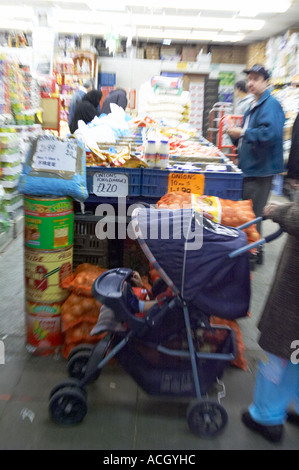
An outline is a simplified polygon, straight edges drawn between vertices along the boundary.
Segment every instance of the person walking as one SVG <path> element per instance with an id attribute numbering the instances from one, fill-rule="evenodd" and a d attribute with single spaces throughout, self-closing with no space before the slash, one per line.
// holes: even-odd
<path id="1" fill-rule="evenodd" d="M 287 177 L 291 190 L 290 199 L 293 200 L 296 194 L 296 190 L 299 190 L 299 112 L 293 124 L 290 152 L 287 164 L 287 171 L 288 169 Z"/>
<path id="2" fill-rule="evenodd" d="M 83 96 L 82 100 L 77 103 L 74 113 L 73 119 L 70 126 L 70 130 L 72 134 L 77 130 L 78 126 L 78 121 L 81 120 L 85 122 L 86 124 L 92 121 L 95 117 L 99 115 L 98 108 L 100 101 L 102 97 L 102 92 L 98 90 L 92 90 Z"/>
<path id="3" fill-rule="evenodd" d="M 269 88 L 269 80 L 270 76 L 267 70 L 259 64 L 256 64 L 249 69 L 244 71 L 248 76 L 247 87 L 248 92 L 253 94 L 255 99 L 245 113 L 242 122 L 242 127 L 232 127 L 227 129 L 228 135 L 234 140 L 238 142 L 239 167 L 244 174 L 242 199 L 252 199 L 254 212 L 257 217 L 261 216 L 268 199 L 272 184 L 273 175 L 281 173 L 284 169 L 283 152 L 283 132 L 285 117 L 283 110 L 278 100 L 271 95 Z M 258 231 L 261 232 L 261 226 L 258 222 L 257 227 Z"/>
<path id="4" fill-rule="evenodd" d="M 68 122 L 69 128 L 70 126 L 72 121 L 77 103 L 82 100 L 83 96 L 90 91 L 94 90 L 94 84 L 92 79 L 90 79 L 85 82 L 84 82 L 82 86 L 80 85 L 78 89 L 72 96 L 69 108 L 69 113 Z"/>
<path id="5" fill-rule="evenodd" d="M 279 261 L 274 279 L 258 326 L 260 333 L 259 344 L 265 352 L 265 358 L 259 363 L 253 402 L 242 415 L 242 421 L 250 429 L 257 432 L 270 441 L 275 442 L 280 442 L 283 436 L 283 426 L 286 420 L 299 426 L 299 284 L 299 160 L 296 151 L 298 146 L 299 128 L 299 118 L 297 118 L 293 128 L 293 135 L 289 159 L 287 176 L 294 191 L 294 202 L 279 205 L 272 203 L 265 207 L 264 212 L 265 216 L 278 223 L 288 235 Z M 295 405 L 295 411 L 289 408 L 293 401 Z"/>

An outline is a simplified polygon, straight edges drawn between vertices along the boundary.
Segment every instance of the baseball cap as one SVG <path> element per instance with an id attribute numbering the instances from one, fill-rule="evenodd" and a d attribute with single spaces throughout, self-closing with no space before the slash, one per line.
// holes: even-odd
<path id="1" fill-rule="evenodd" d="M 247 74 L 251 73 L 255 73 L 259 74 L 263 76 L 266 81 L 270 76 L 269 72 L 261 65 L 257 64 L 254 64 L 250 69 L 242 71 Z"/>

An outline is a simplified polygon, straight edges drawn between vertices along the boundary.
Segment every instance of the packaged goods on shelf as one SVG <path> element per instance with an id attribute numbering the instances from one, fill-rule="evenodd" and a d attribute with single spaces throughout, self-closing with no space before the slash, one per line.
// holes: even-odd
<path id="1" fill-rule="evenodd" d="M 299 39 L 299 34 L 295 32 L 291 34 L 287 32 L 283 35 L 271 38 L 267 41 L 266 48 L 266 59 L 265 66 L 270 70 L 272 80 L 283 80 L 286 82 L 290 81 L 299 75 L 299 55 L 298 51 Z"/>
<path id="2" fill-rule="evenodd" d="M 156 120 L 171 120 L 177 122 L 186 122 L 186 116 L 189 117 L 189 109 L 190 105 L 189 92 L 183 90 L 182 92 L 181 79 L 171 78 L 161 76 L 163 77 L 153 77 L 152 79 L 141 86 L 139 96 L 139 114 L 144 115 L 145 114 Z"/>
<path id="3" fill-rule="evenodd" d="M 8 214 L 6 204 L 5 192 L 3 187 L 1 183 L 0 184 L 0 234 L 7 231 L 10 227 L 11 225 L 11 221 Z"/>
<path id="4" fill-rule="evenodd" d="M 20 125 L 24 125 L 28 124 L 33 125 L 35 121 L 35 113 L 40 105 L 40 97 L 39 88 L 36 82 L 33 78 L 31 74 L 28 66 L 20 64 L 16 59 L 12 59 L 7 54 L 2 54 L 0 58 L 0 113 L 7 113 L 13 115 L 14 124 Z"/>

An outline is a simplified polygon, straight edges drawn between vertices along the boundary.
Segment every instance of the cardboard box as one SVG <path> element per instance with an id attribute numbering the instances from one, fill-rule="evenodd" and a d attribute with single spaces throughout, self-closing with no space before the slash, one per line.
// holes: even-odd
<path id="1" fill-rule="evenodd" d="M 257 63 L 263 65 L 265 65 L 266 61 L 266 49 L 267 41 L 263 41 L 261 42 L 252 44 L 248 46 L 248 53 L 246 66 L 249 68 L 253 66 L 253 65 Z"/>
<path id="2" fill-rule="evenodd" d="M 150 46 L 152 47 L 146 47 L 145 52 L 146 59 L 150 59 L 159 60 L 160 58 L 160 51 L 159 47 L 155 46 Z"/>
<path id="3" fill-rule="evenodd" d="M 139 49 L 139 46 L 136 50 L 136 58 L 139 59 L 144 59 L 145 53 L 145 52 L 144 48 L 140 47 Z"/>
<path id="4" fill-rule="evenodd" d="M 194 47 L 183 47 L 182 49 L 181 60 L 185 62 L 191 62 L 196 61 L 196 59 L 198 52 L 196 48 Z"/>

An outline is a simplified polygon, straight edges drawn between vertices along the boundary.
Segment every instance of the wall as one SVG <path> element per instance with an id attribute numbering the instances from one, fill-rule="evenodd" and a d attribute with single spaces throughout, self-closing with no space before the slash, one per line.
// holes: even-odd
<path id="1" fill-rule="evenodd" d="M 141 85 L 155 75 L 160 75 L 161 67 L 161 60 L 155 60 L 130 59 L 124 58 L 109 58 L 99 57 L 99 64 L 102 72 L 109 73 L 116 73 L 116 87 L 136 89 L 136 93 L 137 97 L 136 108 L 138 107 L 138 93 Z"/>
<path id="2" fill-rule="evenodd" d="M 116 73 L 116 87 L 131 88 L 136 89 L 136 110 L 138 107 L 138 94 L 141 85 L 155 75 L 160 75 L 162 65 L 163 61 L 157 60 L 147 60 L 123 58 L 111 58 L 99 57 L 99 63 L 101 72 L 110 73 Z M 235 72 L 236 80 L 243 78 L 242 72 L 245 68 L 247 64 L 211 64 L 210 78 L 218 78 L 219 71 L 228 71 Z"/>

